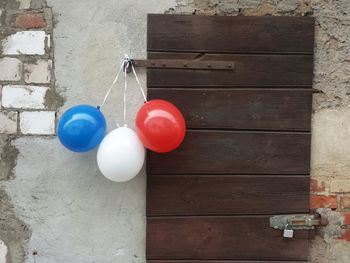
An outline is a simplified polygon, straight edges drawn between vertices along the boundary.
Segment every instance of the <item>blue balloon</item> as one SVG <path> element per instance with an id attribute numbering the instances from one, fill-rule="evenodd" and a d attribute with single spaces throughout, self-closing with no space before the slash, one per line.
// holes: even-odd
<path id="1" fill-rule="evenodd" d="M 69 109 L 63 113 L 59 121 L 58 126 L 58 137 L 61 143 L 67 148 L 72 151 L 77 152 L 86 152 L 93 149 L 100 144 L 106 133 L 106 122 L 104 117 L 102 113 L 98 108 L 88 105 L 78 105 Z"/>

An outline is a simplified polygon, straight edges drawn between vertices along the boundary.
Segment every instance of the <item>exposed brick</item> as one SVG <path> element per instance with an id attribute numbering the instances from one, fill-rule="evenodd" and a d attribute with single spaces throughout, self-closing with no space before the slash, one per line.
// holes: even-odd
<path id="1" fill-rule="evenodd" d="M 47 60 L 39 60 L 35 62 L 37 63 L 28 63 L 24 65 L 24 79 L 26 83 L 50 83 L 51 79 L 52 60 L 51 62 L 51 60 L 45 61 Z"/>
<path id="2" fill-rule="evenodd" d="M 340 239 L 345 240 L 350 242 L 350 229 L 346 229 L 339 238 Z"/>
<path id="3" fill-rule="evenodd" d="M 350 192 L 350 179 L 346 180 L 332 180 L 330 188 L 331 192 L 336 193 L 343 193 Z"/>
<path id="4" fill-rule="evenodd" d="M 47 135 L 53 135 L 55 132 L 55 112 L 51 111 L 42 111 L 38 112 L 21 112 L 20 115 L 20 129 L 23 134 Z"/>
<path id="5" fill-rule="evenodd" d="M 325 190 L 325 184 L 322 180 L 322 182 L 320 182 L 316 179 L 311 179 L 310 183 L 310 187 L 312 192 L 324 192 Z"/>
<path id="6" fill-rule="evenodd" d="M 49 47 L 50 41 L 49 35 L 46 34 L 45 31 L 20 31 L 22 32 L 17 32 L 9 36 L 2 40 L 2 46 L 3 54 L 8 55 L 18 55 L 22 54 L 27 55 L 45 55 L 45 41 Z"/>
<path id="7" fill-rule="evenodd" d="M 350 212 L 342 212 L 342 214 L 344 218 L 343 224 L 346 225 L 350 225 Z"/>
<path id="8" fill-rule="evenodd" d="M 16 17 L 15 22 L 15 26 L 18 27 L 27 29 L 34 28 L 42 28 L 47 26 L 46 21 L 43 13 L 24 13 L 26 14 L 21 14 Z"/>
<path id="9" fill-rule="evenodd" d="M 18 113 L 14 111 L 0 111 L 0 133 L 7 134 L 16 134 L 17 132 L 17 119 Z"/>
<path id="10" fill-rule="evenodd" d="M 337 199 L 335 195 L 326 196 L 324 195 L 311 195 L 310 198 L 310 207 L 311 209 L 322 208 L 329 208 L 336 209 L 337 207 Z"/>
<path id="11" fill-rule="evenodd" d="M 15 58 L 10 58 L 6 57 L 0 59 L 0 80 L 3 81 L 18 81 L 21 79 L 22 71 L 22 62 L 19 60 Z"/>
<path id="12" fill-rule="evenodd" d="M 340 207 L 344 209 L 346 209 L 350 208 L 350 196 L 341 196 L 340 199 Z"/>
<path id="13" fill-rule="evenodd" d="M 36 86 L 16 85 L 7 85 L 2 87 L 2 99 L 1 103 L 3 107 L 8 108 L 17 108 L 38 109 L 45 109 L 45 96 L 48 89 L 47 87 Z"/>

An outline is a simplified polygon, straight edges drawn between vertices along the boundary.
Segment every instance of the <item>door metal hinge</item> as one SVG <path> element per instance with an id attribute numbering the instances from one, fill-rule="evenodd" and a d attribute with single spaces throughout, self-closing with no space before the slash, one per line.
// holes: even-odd
<path id="1" fill-rule="evenodd" d="M 291 229 L 295 230 L 310 229 L 315 229 L 316 226 L 324 226 L 328 224 L 328 220 L 327 218 L 323 218 L 317 213 L 313 214 L 297 214 L 281 215 L 277 215 L 270 217 L 270 227 L 274 228 L 275 229 L 284 230 L 288 224 Z"/>
<path id="2" fill-rule="evenodd" d="M 158 68 L 171 69 L 180 69 L 203 70 L 219 70 L 234 71 L 234 61 L 223 61 L 207 60 L 203 60 L 191 59 L 193 60 L 185 59 L 130 59 L 130 60 L 134 67 Z M 131 72 L 131 68 L 129 64 L 126 70 L 127 73 Z"/>

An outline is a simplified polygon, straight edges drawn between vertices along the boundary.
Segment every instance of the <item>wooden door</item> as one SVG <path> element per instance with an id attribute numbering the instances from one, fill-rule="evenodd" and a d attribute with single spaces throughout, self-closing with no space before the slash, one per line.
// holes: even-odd
<path id="1" fill-rule="evenodd" d="M 188 128 L 184 142 L 176 151 L 166 154 L 147 153 L 147 236 L 146 255 L 148 263 L 184 263 L 283 262 L 304 261 L 308 260 L 309 230 L 295 231 L 294 239 L 283 239 L 281 230 L 275 230 L 269 226 L 269 217 L 278 214 L 309 213 L 310 124 L 312 99 L 314 19 L 307 17 L 237 17 L 165 15 L 148 15 L 148 58 L 222 60 L 234 61 L 234 72 L 227 71 L 176 69 L 147 69 L 148 99 L 158 98 L 169 100 L 183 112 Z"/>

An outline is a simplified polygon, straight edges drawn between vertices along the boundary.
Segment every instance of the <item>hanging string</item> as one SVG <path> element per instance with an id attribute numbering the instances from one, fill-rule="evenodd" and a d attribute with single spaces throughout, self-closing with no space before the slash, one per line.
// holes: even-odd
<path id="1" fill-rule="evenodd" d="M 131 60 L 127 54 L 125 54 L 125 59 L 127 59 L 129 63 L 129 65 L 131 68 L 136 80 L 138 84 L 144 100 L 144 102 L 147 102 L 147 99 L 145 94 L 144 89 L 141 84 L 134 68 L 133 64 Z"/>
<path id="2" fill-rule="evenodd" d="M 118 72 L 110 87 L 107 92 L 103 100 L 103 101 L 100 106 L 97 106 L 98 109 L 101 109 L 106 102 L 112 89 L 116 83 L 122 70 L 124 66 L 125 60 L 123 60 L 120 67 Z"/>
<path id="3" fill-rule="evenodd" d="M 127 68 L 131 65 L 130 60 L 124 59 L 124 91 L 123 108 L 124 125 L 125 127 L 126 125 L 126 106 L 127 90 Z"/>
<path id="4" fill-rule="evenodd" d="M 97 106 L 98 110 L 102 108 L 106 102 L 109 96 L 111 91 L 117 82 L 117 81 L 122 70 L 123 70 L 124 74 L 124 85 L 123 106 L 123 118 L 124 126 L 126 126 L 126 119 L 127 111 L 126 107 L 127 93 L 127 69 L 131 69 L 138 85 L 142 94 L 145 103 L 146 101 L 147 103 L 147 99 L 143 88 L 138 77 L 134 67 L 132 61 L 126 53 L 116 76 L 106 94 L 100 106 Z M 117 123 L 117 126 L 120 127 L 119 123 Z"/>

